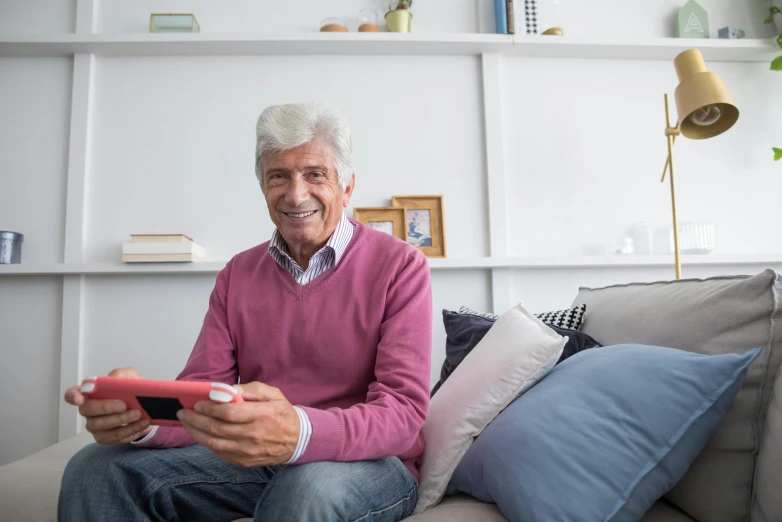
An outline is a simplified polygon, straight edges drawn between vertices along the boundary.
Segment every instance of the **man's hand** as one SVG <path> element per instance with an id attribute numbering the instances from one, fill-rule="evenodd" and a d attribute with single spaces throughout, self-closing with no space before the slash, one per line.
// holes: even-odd
<path id="1" fill-rule="evenodd" d="M 213 451 L 217 456 L 230 463 L 244 467 L 267 466 L 283 464 L 291 458 L 298 443 L 300 428 L 300 421 L 295 409 L 279 390 L 256 381 L 236 386 L 247 402 L 222 404 L 209 401 L 199 401 L 195 406 L 195 410 L 180 410 L 177 415 L 186 431 L 198 442 Z"/>
<path id="2" fill-rule="evenodd" d="M 87 419 L 86 428 L 94 437 L 95 441 L 104 444 L 127 443 L 145 436 L 152 428 L 147 419 L 141 419 L 140 411 L 136 410 L 126 411 L 127 407 L 125 403 L 119 400 L 88 399 L 80 392 L 81 386 L 77 385 L 68 388 L 64 395 L 65 401 L 79 407 L 79 413 Z M 108 374 L 110 377 L 141 378 L 140 373 L 134 368 L 122 368 L 114 370 Z"/>

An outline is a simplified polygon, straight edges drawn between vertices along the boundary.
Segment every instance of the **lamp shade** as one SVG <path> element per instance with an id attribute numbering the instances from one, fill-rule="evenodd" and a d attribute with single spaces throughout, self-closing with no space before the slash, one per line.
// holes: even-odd
<path id="1" fill-rule="evenodd" d="M 739 111 L 722 79 L 718 74 L 708 71 L 702 54 L 697 48 L 683 52 L 673 61 L 680 82 L 675 91 L 675 97 L 679 118 L 678 123 L 683 136 L 693 139 L 706 139 L 719 135 L 731 128 L 739 118 Z"/>

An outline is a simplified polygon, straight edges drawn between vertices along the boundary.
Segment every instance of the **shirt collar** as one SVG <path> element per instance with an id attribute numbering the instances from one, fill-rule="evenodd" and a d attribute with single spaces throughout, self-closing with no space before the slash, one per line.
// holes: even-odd
<path id="1" fill-rule="evenodd" d="M 334 254 L 334 266 L 338 263 L 345 251 L 352 237 L 355 225 L 348 219 L 343 211 L 341 218 L 337 226 L 325 245 L 315 255 L 329 248 Z M 287 243 L 277 228 L 275 228 L 268 249 L 270 254 L 274 255 L 273 249 L 292 260 L 290 256 Z"/>

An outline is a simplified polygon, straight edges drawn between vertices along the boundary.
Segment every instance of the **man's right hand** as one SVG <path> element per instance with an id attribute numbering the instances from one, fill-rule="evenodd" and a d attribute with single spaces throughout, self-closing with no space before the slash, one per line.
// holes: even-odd
<path id="1" fill-rule="evenodd" d="M 79 407 L 79 413 L 87 419 L 86 428 L 93 435 L 96 442 L 106 444 L 127 443 L 138 439 L 149 433 L 152 428 L 148 420 L 140 418 L 140 411 L 136 410 L 127 411 L 127 407 L 123 401 L 117 400 L 88 399 L 80 392 L 81 386 L 75 385 L 67 389 L 64 396 L 66 402 Z M 108 374 L 110 377 L 141 378 L 140 373 L 134 368 L 122 368 L 114 370 Z"/>

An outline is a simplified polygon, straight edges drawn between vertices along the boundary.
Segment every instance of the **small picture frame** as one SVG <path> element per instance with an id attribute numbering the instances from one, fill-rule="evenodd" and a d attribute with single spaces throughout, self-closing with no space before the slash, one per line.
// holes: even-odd
<path id="1" fill-rule="evenodd" d="M 443 196 L 439 195 L 415 195 L 411 196 L 392 196 L 392 206 L 405 209 L 405 239 L 408 243 L 420 248 L 427 257 L 439 258 L 446 257 L 446 251 Z"/>
<path id="2" fill-rule="evenodd" d="M 353 208 L 353 218 L 358 221 L 372 228 L 385 232 L 406 242 L 405 221 L 405 213 L 403 208 L 389 207 L 365 207 L 363 208 Z"/>

